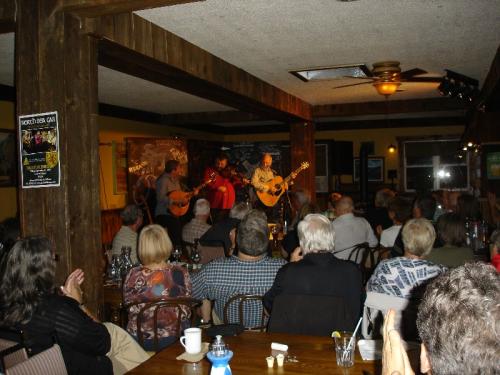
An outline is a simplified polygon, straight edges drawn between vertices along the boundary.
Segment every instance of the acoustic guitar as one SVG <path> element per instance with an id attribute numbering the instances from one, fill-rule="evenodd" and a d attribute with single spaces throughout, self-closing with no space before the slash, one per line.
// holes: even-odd
<path id="1" fill-rule="evenodd" d="M 279 200 L 281 196 L 287 188 L 287 184 L 292 180 L 303 170 L 307 169 L 310 165 L 309 162 L 302 162 L 300 166 L 288 176 L 284 180 L 281 176 L 277 176 L 273 179 L 267 182 L 265 191 L 256 191 L 258 197 L 263 204 L 269 207 L 273 207 Z M 275 193 L 271 193 L 270 190 L 273 186 L 277 189 Z"/>
<path id="2" fill-rule="evenodd" d="M 169 202 L 169 210 L 171 214 L 177 217 L 183 216 L 188 212 L 190 203 L 190 199 L 194 196 L 194 192 L 186 192 L 178 190 L 174 190 L 168 194 Z M 217 174 L 211 173 L 208 180 L 207 180 L 195 188 L 194 190 L 200 190 L 210 183 L 215 180 Z"/>

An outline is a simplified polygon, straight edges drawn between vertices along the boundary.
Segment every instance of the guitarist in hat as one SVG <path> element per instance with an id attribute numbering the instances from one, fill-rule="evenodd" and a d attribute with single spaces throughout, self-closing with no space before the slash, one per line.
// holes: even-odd
<path id="1" fill-rule="evenodd" d="M 169 212 L 170 203 L 169 194 L 174 191 L 178 191 L 182 190 L 180 181 L 181 171 L 180 162 L 176 160 L 168 160 L 165 164 L 165 170 L 163 174 L 156 179 L 156 194 L 157 202 L 155 212 L 155 222 L 160 225 L 166 228 L 174 246 L 182 244 L 181 233 L 181 223 L 180 218 L 173 215 Z M 195 196 L 200 192 L 195 188 L 193 192 Z"/>

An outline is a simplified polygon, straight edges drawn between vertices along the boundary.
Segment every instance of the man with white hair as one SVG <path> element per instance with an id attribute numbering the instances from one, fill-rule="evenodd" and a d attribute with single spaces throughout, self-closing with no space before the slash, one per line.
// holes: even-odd
<path id="1" fill-rule="evenodd" d="M 334 242 L 336 234 L 328 218 L 320 214 L 308 214 L 298 225 L 298 233 L 300 245 L 292 256 L 293 261 L 285 265 L 278 271 L 272 287 L 264 296 L 263 302 L 264 306 L 271 314 L 269 330 L 275 332 L 283 332 L 316 335 L 330 335 L 333 330 L 353 330 L 360 313 L 361 305 L 362 281 L 361 271 L 354 263 L 336 258 L 332 253 L 334 249 Z"/>
<path id="2" fill-rule="evenodd" d="M 379 243 L 370 225 L 367 220 L 361 217 L 357 217 L 353 215 L 354 204 L 351 197 L 344 196 L 336 202 L 336 213 L 338 216 L 332 223 L 334 229 L 336 234 L 335 243 L 335 256 L 340 259 L 348 259 L 352 251 L 359 245 L 366 243 L 371 247 L 374 247 Z M 358 252 L 356 256 L 350 260 L 360 263 L 362 259 L 362 253 Z"/>
<path id="3" fill-rule="evenodd" d="M 182 240 L 189 243 L 194 243 L 195 239 L 198 239 L 212 226 L 207 223 L 207 221 L 210 216 L 210 203 L 205 199 L 198 199 L 195 204 L 194 209 L 194 218 L 188 223 L 183 227 L 182 234 Z"/>

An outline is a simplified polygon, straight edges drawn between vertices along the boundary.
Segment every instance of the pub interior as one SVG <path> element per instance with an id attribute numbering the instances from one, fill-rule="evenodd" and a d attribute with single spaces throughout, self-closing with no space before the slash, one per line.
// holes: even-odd
<path id="1" fill-rule="evenodd" d="M 209 374 L 223 358 L 236 374 L 272 373 L 283 357 L 270 343 L 288 344 L 278 371 L 291 374 L 344 373 L 358 374 L 467 373 L 500 374 L 499 289 L 500 206 L 497 198 L 500 191 L 500 34 L 500 0 L 391 1 L 387 0 L 232 0 L 0 0 L 0 374 L 26 374 L 34 357 L 47 354 L 45 373 L 58 374 L 162 373 Z M 472 334 L 463 352 L 439 351 L 432 338 L 446 332 L 449 342 Z M 218 344 L 189 351 L 192 340 L 201 340 L 195 327 L 202 327 L 201 341 L 211 343 L 215 334 L 223 334 L 226 350 Z M 69 339 L 56 322 L 66 313 L 80 337 Z M 368 345 L 379 345 L 376 359 L 364 359 Z M 113 352 L 117 341 L 129 344 L 130 352 Z M 231 296 L 247 295 L 237 311 L 238 300 L 226 309 Z M 161 324 L 154 323 L 152 308 L 158 308 Z M 436 300 L 447 301 L 448 309 L 438 310 Z M 350 332 L 344 349 L 340 346 L 344 331 Z M 437 326 L 432 311 L 443 313 Z M 52 324 L 58 327 L 48 333 L 42 329 Z M 78 344 L 91 346 L 79 354 Z"/>

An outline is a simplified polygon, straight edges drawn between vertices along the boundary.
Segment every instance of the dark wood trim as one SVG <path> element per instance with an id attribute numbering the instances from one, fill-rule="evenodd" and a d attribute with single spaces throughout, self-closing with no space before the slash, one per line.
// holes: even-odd
<path id="1" fill-rule="evenodd" d="M 198 124 L 205 123 L 226 123 L 230 122 L 239 123 L 243 122 L 265 120 L 260 116 L 250 113 L 238 111 L 217 111 L 213 112 L 205 112 L 183 113 L 170 114 L 164 115 L 164 121 L 169 124 L 176 125 Z"/>
<path id="2" fill-rule="evenodd" d="M 466 109 L 465 104 L 457 99 L 451 98 L 437 98 L 433 99 L 392 100 L 387 103 L 385 101 L 358 103 L 349 103 L 325 105 L 313 106 L 313 119 L 328 117 L 359 116 L 366 115 L 383 114 L 429 112 L 457 110 L 462 110 Z"/>
<path id="3" fill-rule="evenodd" d="M 316 123 L 316 131 L 341 130 L 372 129 L 387 128 L 427 127 L 455 126 L 465 126 L 465 117 L 435 117 L 433 118 L 414 118 L 404 119 L 378 120 L 349 121 L 335 122 L 320 122 Z"/>
<path id="4" fill-rule="evenodd" d="M 65 0 L 65 4 L 60 10 L 73 13 L 79 16 L 88 17 L 97 17 L 107 15 L 131 12 L 159 7 L 165 7 L 175 5 L 204 1 L 206 0 Z"/>
<path id="5" fill-rule="evenodd" d="M 281 90 L 234 66 L 202 49 L 134 14 L 122 14 L 122 15 L 102 17 L 86 25 L 88 32 L 100 38 L 99 63 L 110 68 L 224 104 L 243 111 L 282 121 L 299 121 L 311 119 L 311 106 L 302 100 Z"/>
<path id="6" fill-rule="evenodd" d="M 14 0 L 2 0 L 0 3 L 0 34 L 9 33 L 15 31 L 15 25 L 16 5 Z"/>
<path id="7" fill-rule="evenodd" d="M 129 120 L 141 122 L 145 122 L 155 124 L 163 124 L 162 119 L 162 115 L 158 113 L 151 112 L 145 111 L 124 107 L 107 104 L 103 103 L 99 103 L 98 109 L 99 115 Z"/>
<path id="8" fill-rule="evenodd" d="M 16 100 L 16 95 L 15 88 L 11 86 L 0 84 L 0 100 L 4 101 L 8 101 L 15 102 Z"/>
<path id="9" fill-rule="evenodd" d="M 500 105 L 499 107 L 500 100 L 500 47 L 499 47 L 493 60 L 489 71 L 482 88 L 474 104 L 480 106 L 484 105 L 484 110 L 487 112 L 500 112 Z"/>

